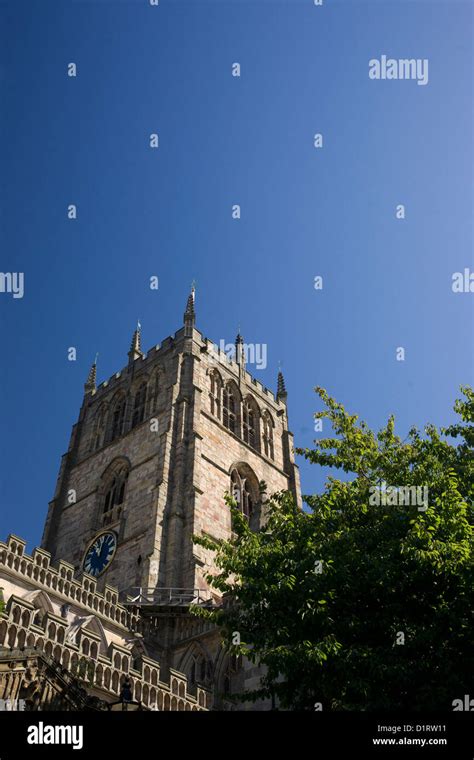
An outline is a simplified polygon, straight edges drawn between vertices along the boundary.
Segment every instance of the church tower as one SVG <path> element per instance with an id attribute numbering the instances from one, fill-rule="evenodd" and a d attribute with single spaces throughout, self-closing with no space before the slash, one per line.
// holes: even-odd
<path id="1" fill-rule="evenodd" d="M 265 481 L 268 494 L 289 489 L 301 504 L 298 470 L 293 458 L 292 435 L 288 430 L 287 396 L 281 372 L 276 396 L 250 375 L 245 366 L 245 344 L 239 333 L 232 358 L 195 328 L 195 293 L 193 288 L 187 300 L 182 328 L 146 353 L 142 352 L 140 324 L 134 332 L 126 366 L 106 381 L 96 385 L 97 366 L 94 362 L 84 387 L 84 397 L 77 422 L 73 427 L 68 451 L 62 458 L 55 494 L 49 507 L 41 546 L 52 554 L 52 561 L 65 560 L 75 566 L 77 573 L 88 573 L 98 579 L 98 589 L 106 584 L 117 587 L 122 594 L 175 589 L 211 594 L 204 577 L 212 567 L 212 555 L 194 543 L 191 536 L 203 533 L 220 539 L 231 536 L 231 517 L 224 500 L 224 493 L 231 490 L 250 522 L 257 526 L 261 513 L 261 481 Z M 178 636 L 174 622 L 161 637 L 161 657 L 167 656 L 169 666 L 185 668 L 184 657 L 189 630 Z"/>

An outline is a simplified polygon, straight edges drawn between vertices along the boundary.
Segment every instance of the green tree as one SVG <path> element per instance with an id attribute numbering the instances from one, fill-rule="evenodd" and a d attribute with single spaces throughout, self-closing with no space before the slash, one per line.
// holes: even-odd
<path id="1" fill-rule="evenodd" d="M 467 386 L 454 406 L 460 421 L 445 429 L 427 425 L 424 436 L 414 427 L 403 442 L 394 432 L 394 417 L 376 434 L 320 388 L 315 389 L 326 407 L 314 417 L 330 420 L 335 436 L 318 440 L 314 449 L 298 450 L 310 463 L 343 471 L 344 480 L 329 476 L 323 494 L 304 497 L 308 510 L 299 510 L 289 492 L 275 494 L 268 503 L 268 518 L 260 531 L 254 533 L 228 493 L 225 500 L 232 512 L 234 531 L 231 539 L 223 542 L 196 535 L 195 542 L 215 552 L 216 572 L 207 577 L 211 585 L 225 595 L 226 603 L 214 611 L 195 608 L 193 613 L 209 619 L 221 627 L 225 648 L 267 668 L 260 689 L 240 697 L 251 700 L 275 694 L 283 708 L 311 710 L 322 704 L 322 710 L 451 709 L 452 701 L 474 691 L 474 657 L 472 644 L 473 612 L 474 392 Z M 401 504 L 401 494 L 390 487 L 418 487 L 427 500 Z M 387 500 L 398 503 L 380 503 L 385 483 Z"/>

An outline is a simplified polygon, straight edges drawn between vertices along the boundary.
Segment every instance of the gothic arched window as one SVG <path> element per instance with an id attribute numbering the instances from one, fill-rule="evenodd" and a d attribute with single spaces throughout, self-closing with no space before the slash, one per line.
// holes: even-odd
<path id="1" fill-rule="evenodd" d="M 263 435 L 262 434 L 263 442 L 263 447 L 265 455 L 270 458 L 274 460 L 274 452 L 273 431 L 274 425 L 273 420 L 270 414 L 265 410 L 262 415 Z"/>
<path id="2" fill-rule="evenodd" d="M 194 685 L 197 683 L 205 684 L 207 677 L 207 666 L 206 659 L 201 655 L 193 655 L 189 671 L 189 679 L 190 683 Z"/>
<path id="3" fill-rule="evenodd" d="M 238 425 L 239 421 L 238 414 L 238 399 L 237 392 L 233 384 L 229 382 L 224 388 L 223 393 L 223 407 L 222 411 L 223 415 L 223 422 L 224 426 L 237 435 L 239 434 Z"/>
<path id="4" fill-rule="evenodd" d="M 112 413 L 112 417 L 111 434 L 110 439 L 113 440 L 123 434 L 125 414 L 126 402 L 125 396 L 120 396 L 116 401 L 113 407 Z"/>
<path id="5" fill-rule="evenodd" d="M 146 382 L 143 382 L 138 389 L 135 395 L 132 419 L 132 428 L 144 421 L 145 411 L 147 391 L 147 386 Z"/>
<path id="6" fill-rule="evenodd" d="M 105 484 L 103 502 L 102 525 L 108 525 L 118 520 L 122 512 L 129 469 L 123 462 L 121 464 L 113 468 L 111 473 L 106 477 Z"/>
<path id="7" fill-rule="evenodd" d="M 148 404 L 148 414 L 153 415 L 156 411 L 158 406 L 158 402 L 159 394 L 161 383 L 160 374 L 157 370 L 152 377 L 149 384 L 149 391 L 147 395 L 149 399 Z"/>
<path id="8" fill-rule="evenodd" d="M 243 440 L 252 447 L 258 450 L 259 446 L 258 425 L 258 407 L 253 398 L 249 396 L 244 400 L 243 407 Z"/>
<path id="9" fill-rule="evenodd" d="M 224 696 L 229 696 L 232 692 L 238 688 L 237 683 L 237 677 L 242 668 L 242 657 L 233 655 L 228 658 L 225 669 L 224 668 L 222 679 L 222 692 Z"/>
<path id="10" fill-rule="evenodd" d="M 237 469 L 234 469 L 231 474 L 231 493 L 238 506 L 246 518 L 249 520 L 253 511 L 254 505 L 254 499 L 248 478 L 241 476 Z"/>
<path id="11" fill-rule="evenodd" d="M 97 411 L 94 419 L 90 450 L 92 452 L 100 448 L 104 442 L 104 436 L 106 424 L 107 409 L 105 405 L 101 405 Z"/>
<path id="12" fill-rule="evenodd" d="M 218 372 L 215 369 L 210 376 L 210 381 L 211 385 L 210 390 L 210 406 L 211 414 L 220 420 L 221 418 L 221 406 L 222 384 L 221 378 Z"/>

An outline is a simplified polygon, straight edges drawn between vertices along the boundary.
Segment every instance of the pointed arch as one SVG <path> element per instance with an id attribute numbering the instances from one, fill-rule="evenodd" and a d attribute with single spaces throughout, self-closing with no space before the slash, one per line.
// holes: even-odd
<path id="1" fill-rule="evenodd" d="M 107 418 L 109 411 L 107 402 L 103 402 L 98 407 L 95 413 L 92 423 L 92 431 L 89 449 L 90 454 L 102 447 L 105 441 Z"/>
<path id="2" fill-rule="evenodd" d="M 163 386 L 163 371 L 158 367 L 151 376 L 148 385 L 147 397 L 148 399 L 148 408 L 147 415 L 151 416 L 157 412 L 159 399 L 162 386 Z"/>
<path id="3" fill-rule="evenodd" d="M 265 409 L 262 414 L 262 429 L 263 451 L 268 458 L 274 460 L 274 429 L 275 425 L 271 414 Z"/>
<path id="4" fill-rule="evenodd" d="M 127 401 L 127 397 L 124 391 L 118 391 L 112 400 L 109 411 L 108 420 L 108 437 L 109 443 L 122 435 L 124 431 Z"/>
<path id="5" fill-rule="evenodd" d="M 131 468 L 129 460 L 125 457 L 116 457 L 109 465 L 102 475 L 101 482 L 99 488 L 99 517 L 98 524 L 102 526 L 110 525 L 118 521 L 122 513 L 124 504 L 126 499 L 126 491 L 129 473 Z"/>
<path id="6" fill-rule="evenodd" d="M 134 393 L 133 400 L 131 427 L 132 429 L 144 421 L 145 416 L 148 387 L 148 382 L 146 378 L 142 378 Z"/>
<path id="7" fill-rule="evenodd" d="M 222 395 L 223 381 L 221 376 L 217 369 L 213 369 L 210 373 L 210 390 L 209 394 L 210 408 L 210 413 L 220 421 L 222 414 Z"/>
<path id="8" fill-rule="evenodd" d="M 259 502 L 260 496 L 258 479 L 250 466 L 244 462 L 237 462 L 232 466 L 230 471 L 231 493 L 245 517 L 250 521 Z"/>
<path id="9" fill-rule="evenodd" d="M 241 421 L 241 395 L 238 387 L 234 381 L 230 380 L 224 385 L 222 397 L 222 421 L 224 426 L 236 435 L 240 437 Z"/>
<path id="10" fill-rule="evenodd" d="M 243 662 L 241 657 L 229 654 L 226 650 L 222 648 L 218 656 L 215 666 L 215 679 L 214 677 L 216 702 L 218 705 L 222 700 L 229 697 L 234 693 L 242 690 L 241 675 L 243 671 Z"/>
<path id="11" fill-rule="evenodd" d="M 179 668 L 180 672 L 185 673 L 189 683 L 192 687 L 199 683 L 204 684 L 208 683 L 212 676 L 212 659 L 210 653 L 207 648 L 202 642 L 193 641 L 183 655 L 180 661 Z"/>
<path id="12" fill-rule="evenodd" d="M 259 452 L 260 449 L 260 412 L 259 407 L 254 397 L 249 394 L 244 399 L 242 407 L 242 421 L 243 441 Z"/>

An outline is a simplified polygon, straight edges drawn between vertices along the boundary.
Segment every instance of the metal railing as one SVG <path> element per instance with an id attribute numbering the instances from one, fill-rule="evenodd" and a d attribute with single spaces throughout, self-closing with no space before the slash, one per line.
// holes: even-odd
<path id="1" fill-rule="evenodd" d="M 207 605 L 213 605 L 213 600 L 209 592 L 204 589 L 162 588 L 129 587 L 119 593 L 119 600 L 123 605 L 159 607 L 161 606 L 172 607 L 187 607 L 192 604 Z"/>

